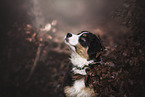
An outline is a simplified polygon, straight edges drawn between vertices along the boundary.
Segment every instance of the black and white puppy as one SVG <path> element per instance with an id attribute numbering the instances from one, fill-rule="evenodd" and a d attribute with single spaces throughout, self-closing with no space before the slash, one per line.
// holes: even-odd
<path id="1" fill-rule="evenodd" d="M 64 79 L 64 90 L 65 96 L 70 97 L 94 97 L 95 95 L 94 90 L 91 88 L 87 86 L 85 76 L 87 75 L 86 70 L 90 65 L 96 63 L 94 62 L 99 62 L 102 60 L 100 59 L 101 53 L 99 53 L 103 51 L 103 46 L 102 46 L 99 38 L 95 35 L 87 31 L 82 31 L 82 32 L 76 35 L 71 33 L 68 33 L 65 37 L 65 42 L 68 46 L 71 52 L 71 62 L 70 67 Z M 75 76 L 77 77 L 74 77 Z"/>

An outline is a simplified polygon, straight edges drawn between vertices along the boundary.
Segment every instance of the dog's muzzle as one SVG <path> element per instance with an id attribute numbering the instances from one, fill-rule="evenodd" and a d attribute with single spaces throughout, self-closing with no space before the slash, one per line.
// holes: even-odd
<path id="1" fill-rule="evenodd" d="M 71 33 L 67 33 L 66 37 L 65 38 L 66 42 L 69 42 L 69 39 L 68 38 L 72 37 L 72 34 Z"/>

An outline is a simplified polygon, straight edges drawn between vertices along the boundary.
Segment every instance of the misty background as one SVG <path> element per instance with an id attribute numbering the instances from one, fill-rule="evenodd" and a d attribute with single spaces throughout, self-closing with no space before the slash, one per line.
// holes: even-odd
<path id="1" fill-rule="evenodd" d="M 145 4 L 143 0 L 80 0 L 12 0 L 2 0 L 0 3 L 0 42 L 1 46 L 0 59 L 0 97 L 60 97 L 61 93 L 62 93 L 61 88 L 63 82 L 63 78 L 68 66 L 69 60 L 69 52 L 64 42 L 64 36 L 69 32 L 77 34 L 83 31 L 89 31 L 97 35 L 99 34 L 105 47 L 109 50 L 105 56 L 109 57 L 114 58 L 113 63 L 121 65 L 132 64 L 137 64 L 137 61 L 140 65 L 138 67 L 134 66 L 133 68 L 140 68 L 131 70 L 130 71 L 135 76 L 130 78 L 138 77 L 139 81 L 134 81 L 136 88 L 130 91 L 133 93 L 134 90 L 143 90 L 136 93 L 137 94 L 127 94 L 131 97 L 144 97 L 144 87 L 143 87 L 145 79 L 141 78 L 144 73 L 145 72 L 137 73 L 136 72 L 145 70 L 143 65 L 144 61 L 144 38 L 145 36 L 144 31 L 145 31 L 144 27 L 145 19 L 144 20 L 145 12 Z M 142 83 L 138 86 L 137 83 Z M 125 57 L 128 55 L 130 57 Z M 135 72 L 134 70 L 139 70 Z"/>

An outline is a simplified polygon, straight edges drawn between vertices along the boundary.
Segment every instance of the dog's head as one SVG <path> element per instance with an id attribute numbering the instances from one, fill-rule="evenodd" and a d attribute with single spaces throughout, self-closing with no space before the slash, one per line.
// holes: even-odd
<path id="1" fill-rule="evenodd" d="M 77 35 L 70 33 L 68 33 L 65 37 L 65 42 L 69 47 L 71 50 L 72 51 L 78 54 L 82 57 L 88 60 L 96 59 L 100 57 L 101 53 L 104 49 L 104 48 L 101 44 L 99 37 L 98 37 L 95 35 L 87 31 L 82 31 L 82 32 L 77 34 Z"/>

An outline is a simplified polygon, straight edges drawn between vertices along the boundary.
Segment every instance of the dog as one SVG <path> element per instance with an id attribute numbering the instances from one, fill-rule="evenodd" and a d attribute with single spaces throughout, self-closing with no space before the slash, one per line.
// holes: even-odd
<path id="1" fill-rule="evenodd" d="M 104 48 L 101 43 L 100 38 L 94 34 L 88 31 L 82 31 L 82 32 L 77 34 L 67 33 L 64 40 L 65 40 L 65 44 L 69 47 L 69 49 L 71 52 L 70 61 L 71 59 L 71 64 L 69 65 L 69 69 L 66 73 L 65 77 L 64 78 L 64 84 L 63 82 L 64 92 L 65 96 L 70 97 L 94 97 L 96 96 L 93 88 L 88 86 L 87 83 L 88 83 L 87 76 L 87 69 L 91 67 L 90 66 L 100 63 L 101 65 L 101 55 L 104 49 Z"/>

